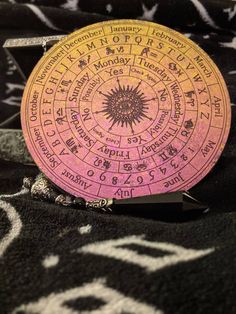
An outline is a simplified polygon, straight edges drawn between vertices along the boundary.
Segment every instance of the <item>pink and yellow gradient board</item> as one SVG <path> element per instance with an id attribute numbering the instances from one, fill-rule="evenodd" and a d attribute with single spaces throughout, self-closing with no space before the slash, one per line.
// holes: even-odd
<path id="1" fill-rule="evenodd" d="M 125 198 L 181 190 L 187 190 L 200 181 L 212 168 L 218 159 L 224 147 L 229 133 L 231 114 L 229 95 L 224 81 L 217 67 L 205 52 L 194 43 L 182 35 L 166 27 L 154 23 L 134 20 L 116 20 L 91 25 L 74 32 L 52 47 L 37 64 L 29 78 L 24 92 L 21 115 L 23 132 L 29 150 L 37 165 L 46 176 L 60 188 L 76 196 L 82 196 L 88 200 L 99 198 Z"/>

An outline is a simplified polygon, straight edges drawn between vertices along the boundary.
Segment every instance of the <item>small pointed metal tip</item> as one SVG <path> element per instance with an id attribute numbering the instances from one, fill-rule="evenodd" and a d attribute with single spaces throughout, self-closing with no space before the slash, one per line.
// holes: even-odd
<path id="1" fill-rule="evenodd" d="M 182 210 L 185 211 L 200 211 L 205 213 L 209 211 L 210 210 L 208 206 L 205 204 L 203 204 L 199 201 L 190 195 L 189 193 L 185 192 L 183 194 L 183 205 Z"/>

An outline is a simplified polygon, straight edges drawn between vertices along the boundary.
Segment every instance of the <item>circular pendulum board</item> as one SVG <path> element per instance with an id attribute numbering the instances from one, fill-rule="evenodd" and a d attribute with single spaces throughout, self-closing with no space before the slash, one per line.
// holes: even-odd
<path id="1" fill-rule="evenodd" d="M 107 197 L 124 198 L 189 189 L 202 179 L 213 167 L 220 155 L 226 142 L 230 126 L 230 101 L 225 83 L 218 69 L 211 59 L 194 43 L 182 35 L 166 27 L 154 23 L 131 20 L 116 20 L 91 25 L 72 33 L 50 49 L 37 64 L 29 78 L 24 93 L 21 113 L 24 136 L 29 150 L 37 165 L 46 176 L 60 188 L 74 195 L 92 199 Z"/>

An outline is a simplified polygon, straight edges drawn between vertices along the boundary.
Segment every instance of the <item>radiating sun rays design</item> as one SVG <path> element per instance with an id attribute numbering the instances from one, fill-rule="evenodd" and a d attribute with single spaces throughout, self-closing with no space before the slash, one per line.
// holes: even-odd
<path id="1" fill-rule="evenodd" d="M 99 111 L 93 113 L 98 114 L 103 113 L 106 118 L 111 124 L 109 130 L 110 132 L 115 125 L 123 127 L 130 127 L 132 133 L 134 134 L 133 126 L 145 119 L 152 120 L 147 114 L 149 107 L 148 103 L 156 98 L 147 99 L 146 97 L 140 88 L 142 81 L 141 81 L 135 86 L 126 85 L 121 86 L 119 79 L 117 77 L 117 86 L 113 88 L 109 91 L 105 93 L 99 90 L 99 94 L 103 95 L 106 99 L 102 102 L 103 106 L 103 109 Z"/>

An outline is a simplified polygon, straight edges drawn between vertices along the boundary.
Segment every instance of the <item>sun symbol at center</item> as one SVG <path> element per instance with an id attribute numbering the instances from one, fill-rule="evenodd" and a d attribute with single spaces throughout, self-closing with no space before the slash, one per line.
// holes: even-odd
<path id="1" fill-rule="evenodd" d="M 101 94 L 106 98 L 103 102 L 103 109 L 99 111 L 93 112 L 96 114 L 103 113 L 106 118 L 111 124 L 108 131 L 112 130 L 113 126 L 130 127 L 133 134 L 134 133 L 133 126 L 145 119 L 152 120 L 147 114 L 149 107 L 148 102 L 157 98 L 146 99 L 146 97 L 140 88 L 141 81 L 135 86 L 131 86 L 129 85 L 125 86 L 121 86 L 119 79 L 117 77 L 117 86 L 106 93 L 99 91 L 99 94 Z"/>

